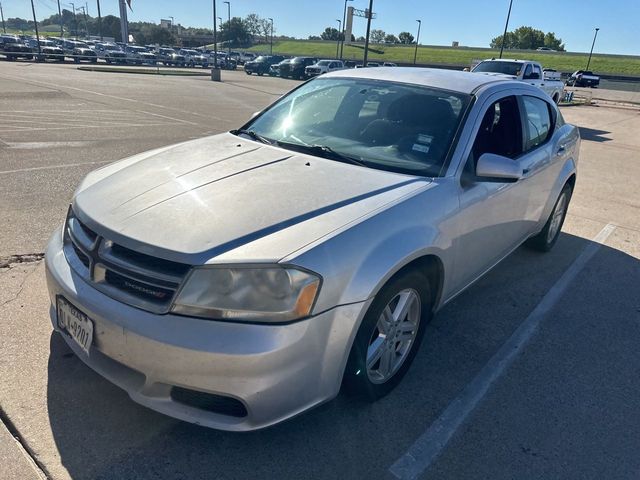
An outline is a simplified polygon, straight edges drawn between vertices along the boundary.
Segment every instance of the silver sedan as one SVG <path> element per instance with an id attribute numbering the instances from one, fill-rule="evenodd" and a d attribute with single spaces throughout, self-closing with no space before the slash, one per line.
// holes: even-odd
<path id="1" fill-rule="evenodd" d="M 523 243 L 547 252 L 559 236 L 575 183 L 580 138 L 576 127 L 566 124 L 558 108 L 542 91 L 525 83 L 469 73 L 409 68 L 372 68 L 331 73 L 301 85 L 234 131 L 140 154 L 94 171 L 78 187 L 63 226 L 53 235 L 45 255 L 53 326 L 86 364 L 126 391 L 134 401 L 174 417 L 215 428 L 240 431 L 267 427 L 333 398 L 341 390 L 373 401 L 390 392 L 407 372 L 433 314 Z"/>

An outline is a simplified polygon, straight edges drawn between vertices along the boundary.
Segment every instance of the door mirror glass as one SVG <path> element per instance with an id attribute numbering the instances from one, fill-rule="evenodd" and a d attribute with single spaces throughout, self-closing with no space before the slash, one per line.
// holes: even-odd
<path id="1" fill-rule="evenodd" d="M 480 180 L 489 181 L 497 181 L 514 182 L 522 178 L 522 170 L 517 161 L 500 155 L 489 153 L 484 153 L 479 157 L 476 167 L 476 175 Z"/>

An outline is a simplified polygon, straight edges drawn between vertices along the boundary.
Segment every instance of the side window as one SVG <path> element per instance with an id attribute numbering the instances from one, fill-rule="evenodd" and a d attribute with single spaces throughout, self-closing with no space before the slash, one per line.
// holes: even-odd
<path id="1" fill-rule="evenodd" d="M 551 119 L 548 104 L 543 100 L 536 97 L 526 96 L 522 96 L 525 113 L 526 124 L 525 129 L 526 137 L 524 150 L 527 151 L 531 150 L 546 142 L 551 132 Z"/>
<path id="2" fill-rule="evenodd" d="M 534 65 L 533 70 L 534 74 L 537 74 L 537 77 L 538 79 L 542 79 L 542 73 L 540 67 L 536 65 Z"/>
<path id="3" fill-rule="evenodd" d="M 523 77 L 523 79 L 527 79 L 531 78 L 532 69 L 531 64 L 527 64 Z"/>
<path id="4" fill-rule="evenodd" d="M 481 122 L 472 150 L 474 166 L 480 156 L 485 153 L 492 153 L 514 159 L 522 153 L 522 134 L 521 119 L 516 96 L 510 96 L 499 100 L 488 108 Z"/>

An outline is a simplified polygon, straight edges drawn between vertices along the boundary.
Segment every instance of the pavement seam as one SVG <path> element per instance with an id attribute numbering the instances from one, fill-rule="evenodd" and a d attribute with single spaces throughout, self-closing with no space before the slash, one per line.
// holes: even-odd
<path id="1" fill-rule="evenodd" d="M 16 264 L 31 263 L 38 262 L 44 258 L 44 253 L 40 252 L 38 253 L 29 253 L 23 254 L 11 255 L 7 257 L 0 257 L 0 269 L 7 268 L 12 268 L 12 265 Z"/>
<path id="2" fill-rule="evenodd" d="M 38 475 L 44 480 L 48 480 L 53 478 L 52 476 L 43 463 L 38 460 L 33 450 L 28 445 L 25 440 L 19 432 L 2 407 L 0 405 L 0 420 L 15 440 L 24 455 L 28 460 Z"/>

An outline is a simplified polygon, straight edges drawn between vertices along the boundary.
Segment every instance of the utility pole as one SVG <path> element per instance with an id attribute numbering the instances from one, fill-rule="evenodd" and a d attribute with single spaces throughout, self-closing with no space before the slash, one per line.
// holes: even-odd
<path id="1" fill-rule="evenodd" d="M 60 21 L 60 32 L 61 38 L 64 38 L 64 30 L 63 25 L 64 23 L 60 5 L 60 0 L 57 0 L 58 10 Z"/>
<path id="2" fill-rule="evenodd" d="M 273 23 L 273 18 L 268 18 L 268 21 L 269 19 L 271 23 L 271 27 L 270 44 L 270 55 L 274 54 L 273 53 L 273 34 L 274 30 Z"/>
<path id="3" fill-rule="evenodd" d="M 230 1 L 224 1 L 223 3 L 227 4 L 228 8 L 228 27 L 227 29 L 229 37 L 228 40 L 228 58 L 230 61 L 231 51 L 231 41 L 230 37 L 231 31 L 231 25 L 230 20 L 231 22 L 230 11 Z"/>
<path id="4" fill-rule="evenodd" d="M 587 65 L 585 70 L 589 70 L 590 63 L 592 56 L 593 51 L 597 36 L 599 29 L 600 28 L 595 28 L 595 32 L 593 41 L 589 56 Z"/>
<path id="5" fill-rule="evenodd" d="M 414 54 L 414 59 L 413 64 L 416 65 L 417 57 L 417 53 L 418 49 L 419 41 L 421 26 L 421 20 L 419 19 L 415 21 L 419 22 L 418 23 L 418 30 L 416 40 L 416 44 Z"/>
<path id="6" fill-rule="evenodd" d="M 32 11 L 36 36 L 36 40 L 38 48 L 38 60 L 42 59 L 42 55 L 40 41 L 37 23 L 36 15 L 33 0 L 31 0 Z"/>
<path id="7" fill-rule="evenodd" d="M 6 34 L 6 29 L 4 17 L 2 9 L 2 5 L 0 1 L 0 15 L 2 22 L 3 29 L 3 33 Z"/>
<path id="8" fill-rule="evenodd" d="M 85 39 L 88 38 L 89 34 L 88 33 L 88 26 L 87 15 L 85 6 L 81 6 L 77 9 L 82 10 L 85 23 Z"/>
<path id="9" fill-rule="evenodd" d="M 336 47 L 336 58 L 340 57 L 339 56 L 339 52 L 342 36 L 342 24 L 341 20 L 337 19 L 336 20 L 338 23 L 338 30 L 339 34 Z"/>
<path id="10" fill-rule="evenodd" d="M 500 58 L 502 58 L 506 37 L 512 6 L 513 0 L 510 0 L 510 1 L 507 18 L 506 20 L 504 32 L 502 37 L 501 46 L 499 57 Z"/>
<path id="11" fill-rule="evenodd" d="M 71 7 L 72 6 L 74 21 L 74 35 L 76 38 L 77 40 L 78 32 L 78 28 L 76 12 L 75 4 L 72 2 L 70 2 Z"/>
<path id="12" fill-rule="evenodd" d="M 341 32 L 341 42 L 340 53 L 339 57 L 341 61 L 343 58 L 343 52 L 346 33 L 345 31 L 346 29 L 346 22 L 347 2 L 354 0 L 345 0 L 344 6 L 343 17 L 342 23 L 343 29 Z"/>
<path id="13" fill-rule="evenodd" d="M 97 7 L 98 19 L 99 33 L 101 41 L 104 41 L 103 34 L 101 19 L 100 0 L 97 0 Z"/>
<path id="14" fill-rule="evenodd" d="M 373 0 L 369 0 L 369 6 L 367 18 L 367 25 L 365 43 L 363 63 L 363 67 L 366 67 L 367 65 L 368 52 L 371 21 L 373 13 Z"/>

